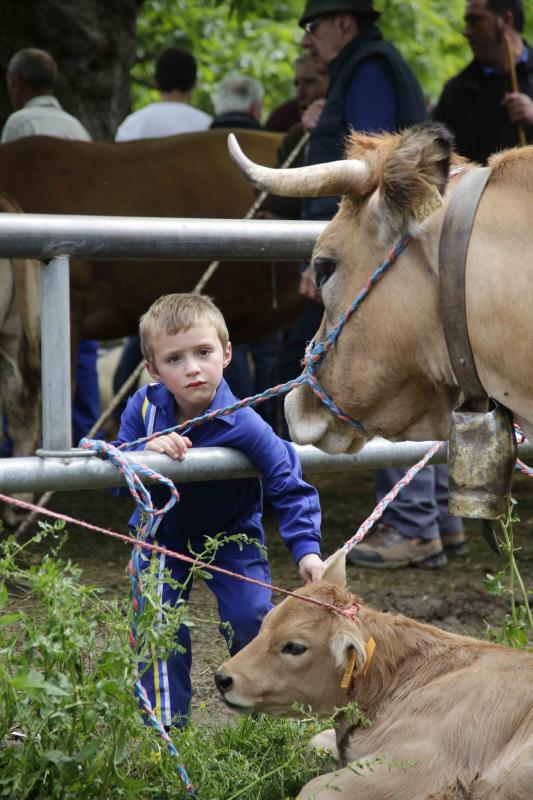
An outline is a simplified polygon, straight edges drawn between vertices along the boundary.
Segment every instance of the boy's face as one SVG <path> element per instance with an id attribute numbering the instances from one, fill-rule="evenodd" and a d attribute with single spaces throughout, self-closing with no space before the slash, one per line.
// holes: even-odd
<path id="1" fill-rule="evenodd" d="M 174 334 L 161 333 L 152 340 L 154 359 L 152 364 L 146 363 L 146 367 L 151 377 L 164 384 L 173 395 L 178 405 L 181 415 L 185 419 L 200 415 L 212 402 L 221 379 L 223 370 L 231 361 L 231 343 L 224 349 L 215 328 L 208 324 L 200 324 Z"/>

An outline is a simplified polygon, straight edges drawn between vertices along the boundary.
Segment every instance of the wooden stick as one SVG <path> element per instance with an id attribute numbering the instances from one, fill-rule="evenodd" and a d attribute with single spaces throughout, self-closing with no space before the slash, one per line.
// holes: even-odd
<path id="1" fill-rule="evenodd" d="M 508 63 L 510 73 L 512 89 L 513 93 L 519 93 L 520 91 L 518 84 L 514 57 L 511 46 L 510 40 L 508 35 L 505 35 L 504 38 Z M 527 145 L 527 140 L 524 128 L 519 122 L 516 127 L 518 127 L 519 139 L 521 146 Z"/>

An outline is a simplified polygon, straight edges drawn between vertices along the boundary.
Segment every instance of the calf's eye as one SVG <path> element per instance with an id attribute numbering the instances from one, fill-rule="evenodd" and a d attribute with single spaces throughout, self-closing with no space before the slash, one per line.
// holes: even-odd
<path id="1" fill-rule="evenodd" d="M 281 651 L 282 653 L 297 656 L 303 654 L 307 650 L 306 646 L 300 643 L 294 642 L 289 642 L 284 645 Z"/>
<path id="2" fill-rule="evenodd" d="M 336 268 L 336 262 L 330 259 L 324 258 L 316 258 L 313 263 L 313 268 L 315 276 L 315 282 L 318 289 L 320 289 L 334 273 Z"/>

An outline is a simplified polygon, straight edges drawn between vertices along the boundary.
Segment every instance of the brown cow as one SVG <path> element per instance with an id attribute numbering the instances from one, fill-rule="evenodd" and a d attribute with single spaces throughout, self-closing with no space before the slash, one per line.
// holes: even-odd
<path id="1" fill-rule="evenodd" d="M 68 141 L 45 137 L 31 137 L 0 145 L 0 191 L 12 198 L 27 213 L 78 214 L 166 217 L 242 218 L 254 200 L 253 190 L 234 169 L 227 152 L 227 131 L 216 130 L 165 138 L 122 143 Z M 74 261 L 71 270 L 72 337 L 108 339 L 136 333 L 139 315 L 163 293 L 191 290 L 205 270 L 206 263 L 166 261 Z M 271 301 L 272 289 L 271 264 L 223 263 L 204 290 L 214 297 L 225 315 L 234 341 L 249 341 L 269 332 L 272 324 Z M 279 269 L 278 318 L 281 325 L 297 316 L 300 302 L 297 291 L 298 277 L 295 269 Z M 242 139 L 258 159 L 270 164 L 275 162 L 280 135 L 243 130 Z"/>
<path id="2" fill-rule="evenodd" d="M 352 135 L 346 160 L 298 170 L 268 170 L 234 156 L 255 185 L 276 193 L 303 196 L 343 194 L 340 210 L 316 242 L 312 262 L 315 279 L 321 290 L 326 313 L 316 338 L 322 339 L 333 327 L 401 235 L 409 232 L 415 238 L 350 320 L 335 345 L 318 369 L 318 379 L 342 411 L 363 424 L 369 436 L 382 436 L 393 441 L 447 439 L 450 431 L 450 411 L 459 401 L 459 391 L 447 351 L 438 301 L 438 246 L 446 207 L 462 176 L 475 166 L 452 156 L 451 139 L 445 128 L 431 123 L 413 128 L 401 134 L 372 137 Z M 533 437 L 533 371 L 529 368 L 532 342 L 533 272 L 533 226 L 531 220 L 531 196 L 533 189 L 533 146 L 501 153 L 491 159 L 491 177 L 480 204 L 471 237 L 466 276 L 468 330 L 480 379 L 487 393 L 512 410 L 527 434 Z M 331 453 L 356 452 L 366 443 L 361 433 L 333 416 L 307 386 L 300 386 L 287 395 L 286 412 L 292 437 L 300 444 L 314 444 Z M 422 223 L 416 221 L 416 212 L 437 187 L 445 203 Z M 463 165 L 463 171 L 449 178 L 450 164 Z"/>
<path id="3" fill-rule="evenodd" d="M 359 599 L 346 591 L 345 557 L 341 551 L 332 558 L 321 582 L 296 590 L 297 594 L 357 612 L 353 619 L 290 597 L 267 614 L 257 638 L 219 669 L 214 678 L 226 705 L 243 712 L 264 712 L 277 716 L 291 714 L 295 702 L 310 706 L 320 715 L 328 715 L 354 699 L 371 726 L 357 725 L 342 715 L 336 735 L 336 749 L 341 769 L 310 781 L 302 790 L 298 798 L 361 800 L 531 800 L 533 789 L 533 654 L 450 633 L 396 614 L 382 613 L 364 605 L 358 608 Z M 350 681 L 347 690 L 339 686 L 346 673 Z M 351 675 L 348 668 L 354 654 L 356 667 Z M 375 641 L 373 655 L 368 644 Z"/>

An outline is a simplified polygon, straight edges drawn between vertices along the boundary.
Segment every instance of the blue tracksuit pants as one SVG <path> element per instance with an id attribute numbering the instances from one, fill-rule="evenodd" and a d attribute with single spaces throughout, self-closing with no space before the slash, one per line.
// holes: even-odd
<path id="1" fill-rule="evenodd" d="M 96 340 L 81 340 L 78 344 L 76 372 L 76 389 L 72 407 L 73 442 L 76 447 L 80 439 L 86 435 L 100 415 L 100 401 L 97 370 L 97 352 L 98 344 Z M 101 438 L 101 432 L 97 432 L 94 438 Z"/>
<path id="2" fill-rule="evenodd" d="M 179 629 L 177 641 L 183 652 L 176 649 L 166 661 L 154 658 L 156 654 L 152 652 L 152 660 L 142 677 L 142 682 L 158 718 L 165 726 L 185 724 L 188 715 L 192 690 L 190 674 L 192 658 L 190 634 L 187 626 L 183 625 Z M 272 606 L 270 590 L 212 571 L 212 578 L 205 583 L 217 599 L 219 620 L 232 626 L 230 631 L 226 626 L 219 628 L 226 639 L 230 653 L 234 654 L 244 647 L 258 632 L 263 618 Z M 175 605 L 179 599 L 187 601 L 191 586 L 189 582 L 185 590 L 173 588 L 166 582 L 161 574 L 163 570 L 169 571 L 173 580 L 183 583 L 189 574 L 189 564 L 162 554 L 145 552 L 141 557 L 141 575 L 148 571 L 155 582 L 160 602 Z M 270 575 L 268 563 L 257 547 L 252 545 L 242 545 L 242 551 L 236 543 L 228 542 L 218 552 L 214 563 L 218 566 L 270 584 Z M 199 552 L 202 548 L 201 543 L 192 542 L 193 549 Z M 165 546 L 175 550 L 171 542 L 164 542 Z"/>

